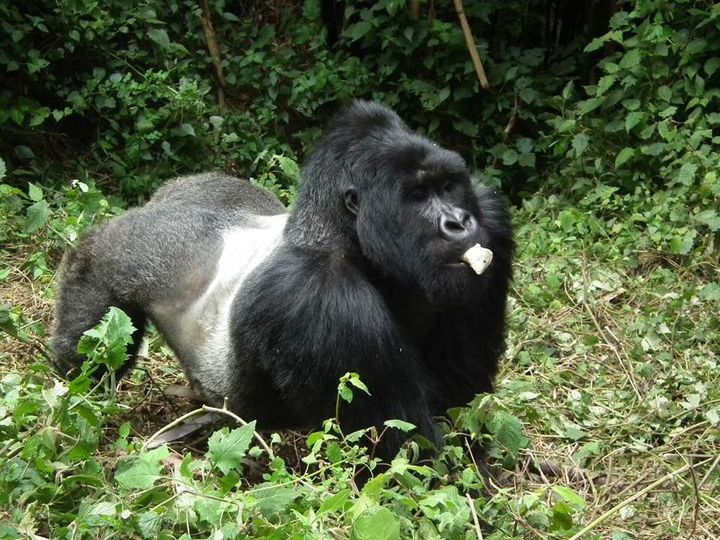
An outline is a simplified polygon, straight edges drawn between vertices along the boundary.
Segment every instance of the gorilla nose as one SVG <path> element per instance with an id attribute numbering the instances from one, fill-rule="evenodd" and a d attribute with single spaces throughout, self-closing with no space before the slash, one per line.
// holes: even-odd
<path id="1" fill-rule="evenodd" d="M 440 233 L 444 239 L 451 241 L 461 241 L 466 239 L 473 235 L 477 229 L 477 221 L 469 212 L 459 209 L 454 209 L 453 211 L 441 214 L 439 225 Z"/>

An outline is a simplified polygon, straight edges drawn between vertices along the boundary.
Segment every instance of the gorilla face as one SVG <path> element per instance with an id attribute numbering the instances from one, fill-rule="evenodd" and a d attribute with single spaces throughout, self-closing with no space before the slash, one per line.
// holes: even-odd
<path id="1" fill-rule="evenodd" d="M 461 259 L 462 254 L 476 243 L 488 245 L 491 233 L 484 225 L 476 196 L 472 189 L 465 163 L 458 154 L 441 148 L 414 134 L 402 133 L 407 144 L 390 148 L 386 153 L 375 156 L 374 170 L 346 199 L 346 205 L 357 214 L 357 235 L 363 254 L 380 273 L 406 286 L 419 288 L 430 302 L 446 306 L 471 302 L 482 290 L 483 276 L 477 276 Z"/>

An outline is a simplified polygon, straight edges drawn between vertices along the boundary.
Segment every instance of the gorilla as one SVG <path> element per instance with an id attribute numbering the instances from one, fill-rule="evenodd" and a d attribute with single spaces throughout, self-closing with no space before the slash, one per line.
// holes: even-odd
<path id="1" fill-rule="evenodd" d="M 75 349 L 83 332 L 96 325 L 111 305 L 125 310 L 137 328 L 129 354 L 135 356 L 147 321 L 152 321 L 174 351 L 195 391 L 210 403 L 221 404 L 227 397 L 229 409 L 267 429 L 311 427 L 334 415 L 338 379 L 347 372 L 357 372 L 372 395 L 357 392 L 351 403 L 341 406 L 341 425 L 348 430 L 381 425 L 388 419 L 400 419 L 416 425 L 416 431 L 439 447 L 443 437 L 433 419 L 451 407 L 465 405 L 476 393 L 491 391 L 499 357 L 504 351 L 506 297 L 511 276 L 512 230 L 503 198 L 490 189 L 473 185 L 462 157 L 413 132 L 392 110 L 373 102 L 355 101 L 336 114 L 303 166 L 294 210 L 289 214 L 274 195 L 243 180 L 217 174 L 184 177 L 166 184 L 143 207 L 135 208 L 91 231 L 63 260 L 52 345 L 60 367 L 67 373 L 83 363 Z M 461 256 L 477 243 L 495 258 L 479 276 Z M 377 449 L 381 456 L 392 457 L 407 436 L 390 428 Z"/>

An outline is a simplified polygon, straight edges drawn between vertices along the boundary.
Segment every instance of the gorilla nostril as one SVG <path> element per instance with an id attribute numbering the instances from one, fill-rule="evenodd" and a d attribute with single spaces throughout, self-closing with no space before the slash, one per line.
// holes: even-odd
<path id="1" fill-rule="evenodd" d="M 456 216 L 443 214 L 440 219 L 439 226 L 439 231 L 442 237 L 446 239 L 446 240 L 455 241 L 464 239 L 470 235 L 475 228 L 472 218 L 469 214 Z M 471 219 L 468 221 L 468 215 Z"/>

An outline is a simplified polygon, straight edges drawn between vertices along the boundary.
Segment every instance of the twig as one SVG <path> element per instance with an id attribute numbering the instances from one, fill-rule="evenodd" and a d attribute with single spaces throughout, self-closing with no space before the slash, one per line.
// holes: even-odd
<path id="1" fill-rule="evenodd" d="M 636 384 L 631 368 L 627 366 L 619 352 L 618 348 L 614 342 L 609 339 L 607 334 L 610 334 L 617 343 L 621 343 L 607 325 L 603 331 L 603 329 L 588 302 L 588 278 L 586 268 L 583 266 L 583 287 L 582 304 L 596 329 L 606 344 L 614 354 L 617 359 L 620 366 L 627 376 L 629 382 L 635 393 L 638 400 L 642 402 L 642 395 Z"/>
<path id="2" fill-rule="evenodd" d="M 246 421 L 229 410 L 224 406 L 221 408 L 212 407 L 204 404 L 201 408 L 193 410 L 164 426 L 153 434 L 143 445 L 143 449 L 147 448 L 151 442 L 162 434 L 176 427 L 192 417 L 205 412 L 210 412 L 222 414 L 229 416 L 238 423 L 244 426 L 249 425 Z M 271 460 L 274 459 L 274 454 L 271 448 L 257 432 L 254 432 L 254 436 L 260 445 L 264 448 Z"/>
<path id="3" fill-rule="evenodd" d="M 475 528 L 476 533 L 478 540 L 483 540 L 483 535 L 480 526 L 478 517 L 474 506 L 474 502 L 470 495 L 466 493 L 466 497 L 468 501 L 471 511 Z"/>
<path id="4" fill-rule="evenodd" d="M 222 62 L 220 50 L 215 32 L 212 23 L 211 12 L 209 7 L 208 0 L 200 0 L 200 4 L 202 9 L 201 21 L 212 63 L 213 64 L 218 85 L 218 106 L 220 111 L 224 113 L 225 107 L 224 91 L 225 81 L 222 66 Z"/>
<path id="5" fill-rule="evenodd" d="M 416 21 L 419 19 L 420 11 L 420 1 L 418 0 L 411 0 L 410 3 L 410 9 L 411 19 Z"/>
<path id="6" fill-rule="evenodd" d="M 651 491 L 668 480 L 680 475 L 689 469 L 691 465 L 687 464 L 677 470 L 667 474 L 644 488 L 633 495 L 617 504 L 595 519 L 568 540 L 578 540 L 597 526 L 605 521 L 630 503 Z"/>
<path id="7" fill-rule="evenodd" d="M 467 46 L 481 86 L 485 90 L 489 89 L 490 85 L 481 61 L 465 14 L 462 0 L 453 0 L 454 6 L 460 21 L 460 22 Z"/>
<path id="8" fill-rule="evenodd" d="M 698 484 L 698 490 L 701 489 L 713 471 L 720 461 L 720 455 L 718 455 L 715 459 L 706 473 Z"/>
<path id="9" fill-rule="evenodd" d="M 514 99 L 514 105 L 512 110 L 511 115 L 504 129 L 504 133 L 507 137 L 513 130 L 515 126 L 517 118 L 518 108 L 518 103 L 517 94 L 515 94 Z"/>

